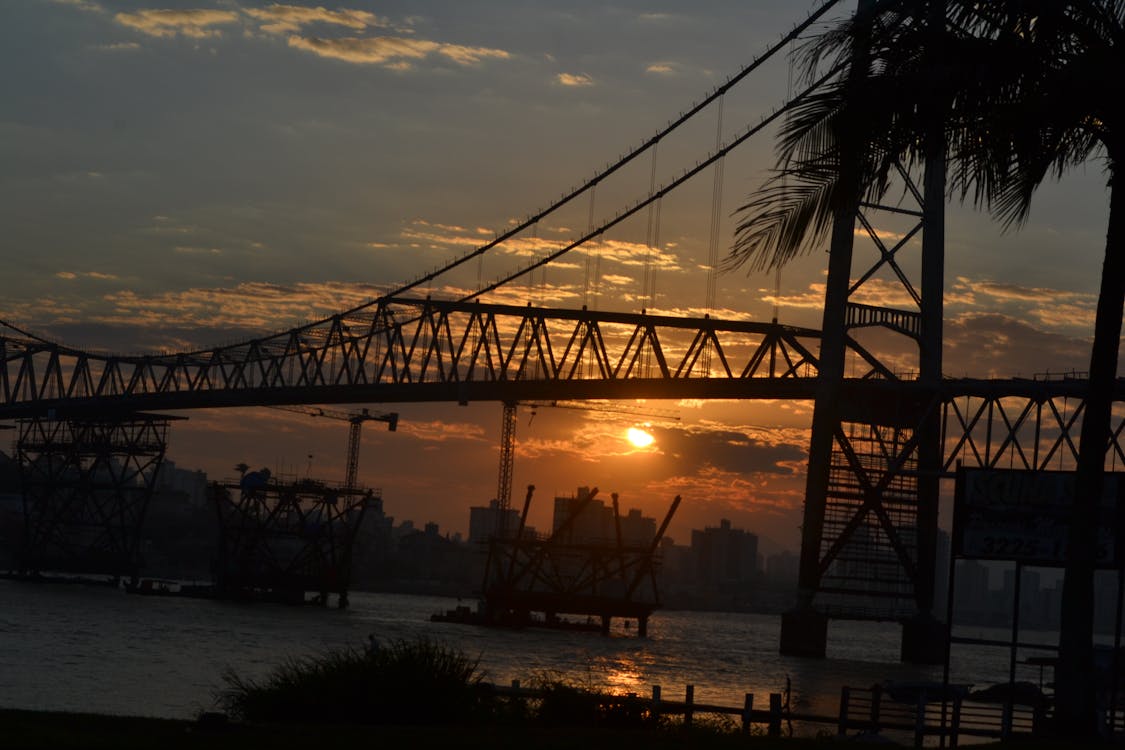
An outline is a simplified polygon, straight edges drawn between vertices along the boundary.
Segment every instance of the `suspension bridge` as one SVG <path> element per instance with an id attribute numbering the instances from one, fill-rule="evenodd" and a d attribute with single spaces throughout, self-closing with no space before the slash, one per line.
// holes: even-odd
<path id="1" fill-rule="evenodd" d="M 36 480 L 42 505 L 63 473 L 56 465 L 76 465 L 107 452 L 130 471 L 118 474 L 116 493 L 127 525 L 144 513 L 135 480 L 160 463 L 170 422 L 162 413 L 205 408 L 311 404 L 617 399 L 787 399 L 814 401 L 802 546 L 799 606 L 783 621 L 782 650 L 823 656 L 828 621 L 833 618 L 890 619 L 904 622 L 903 658 L 933 661 L 936 540 L 939 499 L 958 466 L 1074 467 L 1086 384 L 1081 378 L 1031 379 L 948 378 L 942 371 L 945 185 L 940 144 L 920 174 L 900 169 L 903 201 L 894 205 L 862 205 L 835 233 L 867 244 L 871 261 L 865 266 L 849 246 L 830 252 L 822 327 L 817 329 L 780 323 L 665 314 L 656 300 L 651 257 L 663 249 L 659 240 L 661 204 L 689 182 L 712 176 L 712 221 L 708 250 L 707 309 L 714 309 L 725 159 L 746 142 L 767 139 L 790 110 L 813 93 L 833 71 L 728 137 L 722 125 L 724 96 L 755 75 L 842 4 L 827 1 L 754 60 L 654 134 L 578 186 L 466 253 L 361 305 L 293 328 L 207 349 L 120 356 L 71 347 L 10 323 L 0 323 L 0 418 L 18 421 L 21 464 L 51 467 Z M 597 310 L 598 244 L 627 221 L 648 224 L 638 310 Z M 687 124 L 718 115 L 715 148 L 665 182 L 656 183 L 657 147 Z M 513 290 L 533 289 L 549 270 L 585 257 L 584 305 L 567 308 L 506 303 Z M 531 260 L 461 295 L 433 294 L 434 283 L 516 246 L 537 252 Z M 594 213 L 596 188 L 648 157 L 654 164 L 641 196 L 598 221 Z M 551 246 L 536 231 L 555 215 L 589 204 L 588 225 L 571 239 Z M 861 335 L 875 328 L 915 354 L 913 372 L 904 375 L 901 357 L 889 357 Z M 891 278 L 907 307 L 872 304 L 864 292 L 880 278 Z M 1119 414 L 1106 456 L 1125 461 L 1120 438 L 1125 423 Z M 45 515 L 34 523 L 45 544 L 55 528 Z M 115 511 L 86 507 L 92 523 L 104 523 Z"/>

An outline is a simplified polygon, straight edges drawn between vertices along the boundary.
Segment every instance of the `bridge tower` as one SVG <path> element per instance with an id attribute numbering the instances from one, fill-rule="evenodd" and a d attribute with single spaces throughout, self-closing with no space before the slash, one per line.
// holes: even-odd
<path id="1" fill-rule="evenodd" d="M 24 532 L 20 560 L 21 575 L 32 576 L 48 571 L 128 577 L 135 585 L 141 563 L 141 528 L 165 452 L 169 417 L 147 414 L 125 414 L 118 417 L 55 419 L 47 416 L 19 419 L 17 445 L 24 506 Z"/>
<path id="2" fill-rule="evenodd" d="M 945 631 L 933 616 L 939 484 L 941 467 L 941 396 L 944 250 L 945 147 L 940 118 L 936 111 L 927 140 L 921 187 L 907 170 L 899 167 L 905 205 L 875 205 L 861 202 L 857 183 L 854 204 L 837 212 L 832 232 L 803 521 L 797 607 L 783 616 L 780 649 L 785 654 L 824 657 L 829 619 L 893 620 L 903 622 L 902 660 L 938 664 L 944 659 Z M 881 351 L 916 351 L 916 373 L 902 373 L 902 359 L 883 361 L 857 339 L 860 329 L 876 329 Z M 879 399 L 850 399 L 842 384 L 846 375 L 887 381 Z M 928 24 L 944 24 L 940 3 L 934 2 Z M 845 179 L 855 179 L 846 146 L 841 168 Z M 895 308 L 881 301 L 890 295 L 913 303 Z M 862 370 L 845 374 L 849 350 Z M 856 254 L 855 240 L 858 236 L 874 253 Z M 871 5 L 871 0 L 859 0 L 860 12 Z"/>

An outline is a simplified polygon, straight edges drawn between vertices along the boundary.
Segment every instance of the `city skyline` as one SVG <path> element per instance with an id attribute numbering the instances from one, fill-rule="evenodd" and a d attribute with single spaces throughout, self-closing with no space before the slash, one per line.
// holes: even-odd
<path id="1" fill-rule="evenodd" d="M 0 185 L 9 266 L 0 317 L 73 346 L 120 351 L 185 349 L 275 330 L 358 303 L 461 253 L 580 182 L 719 84 L 796 23 L 816 3 L 704 3 L 687 10 L 671 3 L 576 4 L 564 11 L 535 3 L 431 4 L 423 15 L 406 3 L 274 4 L 230 1 L 145 3 L 45 0 L 0 9 L 10 99 L 0 120 L 7 173 Z M 679 493 L 686 498 L 671 535 L 724 516 L 780 547 L 797 548 L 811 402 L 768 403 L 705 402 L 638 404 L 678 411 L 679 422 L 543 409 L 519 416 L 513 503 L 531 482 L 547 497 L 577 485 L 596 485 L 653 515 Z M 952 205 L 947 230 L 945 372 L 985 377 L 1086 369 L 1105 212 L 1104 176 L 1093 166 L 1039 195 L 1027 228 L 1004 235 L 985 217 Z M 382 490 L 388 504 L 449 527 L 496 495 L 500 405 L 375 405 L 403 414 L 398 433 L 366 427 L 359 479 Z M 239 462 L 333 479 L 344 476 L 344 424 L 265 410 L 194 411 L 171 431 L 169 457 L 221 478 Z M 645 266 L 658 275 L 654 311 L 686 316 L 707 313 L 705 286 L 713 185 L 709 172 L 661 210 L 661 246 Z M 637 311 L 644 303 L 639 259 L 649 247 L 643 227 L 631 227 L 600 242 L 595 293 L 582 256 L 535 284 L 508 292 L 502 301 Z M 784 271 L 777 295 L 772 275 L 720 274 L 715 316 L 769 320 L 777 303 L 783 322 L 819 327 L 824 257 L 814 252 Z M 772 140 L 764 135 L 727 160 L 718 241 L 725 256 L 736 207 L 772 164 Z M 784 101 L 795 76 L 786 64 L 776 64 L 723 103 L 726 137 Z M 715 147 L 715 122 L 660 151 L 660 178 Z M 592 213 L 610 213 L 648 185 L 648 163 L 630 182 L 600 189 Z M 587 224 L 584 205 L 505 256 L 516 260 L 530 246 L 567 237 Z M 427 291 L 455 295 L 500 272 L 497 265 L 473 267 Z M 644 448 L 625 442 L 624 431 L 648 420 L 655 442 Z"/>

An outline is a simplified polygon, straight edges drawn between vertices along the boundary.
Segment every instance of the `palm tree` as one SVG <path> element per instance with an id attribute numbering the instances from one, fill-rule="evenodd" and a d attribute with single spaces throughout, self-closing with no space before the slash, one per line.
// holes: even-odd
<path id="1" fill-rule="evenodd" d="M 833 80 L 795 107 L 780 136 L 778 170 L 744 205 L 728 266 L 746 265 L 753 269 L 773 268 L 814 247 L 826 236 L 836 212 L 854 212 L 859 200 L 876 201 L 889 189 L 888 175 L 896 162 L 914 164 L 923 160 L 926 135 L 940 118 L 947 145 L 951 185 L 961 199 L 989 209 L 1008 228 L 1026 221 L 1034 193 L 1048 177 L 1061 177 L 1069 168 L 1099 159 L 1108 175 L 1110 209 L 1077 471 L 1077 486 L 1064 583 L 1056 688 L 1058 725 L 1067 733 L 1089 735 L 1097 730 L 1096 701 L 1092 680 L 1093 577 L 1097 516 L 1116 379 L 1125 289 L 1125 191 L 1116 178 L 1125 161 L 1125 70 L 1125 1 L 1105 0 L 877 0 L 850 19 L 813 40 L 801 53 L 809 76 L 827 61 L 838 68 Z M 946 13 L 947 23 L 925 23 L 940 13 Z"/>

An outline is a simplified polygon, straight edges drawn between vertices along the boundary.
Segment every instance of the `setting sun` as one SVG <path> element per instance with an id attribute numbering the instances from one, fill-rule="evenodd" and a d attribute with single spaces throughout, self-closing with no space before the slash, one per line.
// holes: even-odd
<path id="1" fill-rule="evenodd" d="M 644 430 L 636 427 L 632 427 L 627 430 L 627 439 L 635 446 L 641 448 L 647 447 L 653 443 L 655 439 L 651 434 Z"/>

